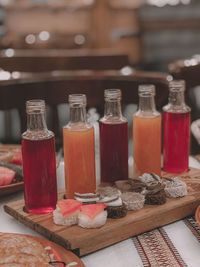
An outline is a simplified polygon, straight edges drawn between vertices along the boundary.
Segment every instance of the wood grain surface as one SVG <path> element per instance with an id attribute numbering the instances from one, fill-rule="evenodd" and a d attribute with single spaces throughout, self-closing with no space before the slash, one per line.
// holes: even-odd
<path id="1" fill-rule="evenodd" d="M 52 214 L 36 215 L 27 213 L 23 211 L 24 204 L 24 200 L 22 200 L 8 204 L 4 206 L 5 211 L 22 223 L 33 229 L 44 236 L 67 249 L 71 250 L 81 256 L 105 247 L 130 237 L 153 229 L 170 223 L 183 218 L 189 215 L 194 214 L 196 209 L 200 203 L 200 169 L 191 169 L 187 172 L 183 173 L 178 176 L 187 183 L 188 189 L 188 195 L 182 198 L 174 199 L 167 199 L 167 202 L 163 205 L 151 206 L 153 205 L 145 205 L 144 208 L 138 211 L 129 211 L 126 217 L 119 219 L 108 219 L 106 223 L 103 227 L 96 229 L 84 229 L 78 226 L 72 226 L 68 227 L 55 225 L 52 218 Z M 173 177 L 176 175 L 163 173 L 163 176 L 169 177 Z M 63 199 L 64 191 L 59 193 L 59 197 Z"/>

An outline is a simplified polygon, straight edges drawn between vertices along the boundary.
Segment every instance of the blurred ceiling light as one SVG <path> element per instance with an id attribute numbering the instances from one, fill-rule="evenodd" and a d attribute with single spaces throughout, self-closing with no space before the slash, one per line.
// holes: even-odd
<path id="1" fill-rule="evenodd" d="M 8 80 L 12 77 L 11 76 L 10 72 L 6 71 L 5 71 L 2 69 L 0 69 L 0 80 Z"/>
<path id="2" fill-rule="evenodd" d="M 20 72 L 14 71 L 14 73 L 13 71 L 11 75 L 13 79 L 17 79 L 20 78 L 21 75 Z"/>
<path id="3" fill-rule="evenodd" d="M 74 39 L 75 44 L 80 45 L 84 44 L 85 42 L 85 37 L 83 35 L 79 34 L 75 36 Z"/>
<path id="4" fill-rule="evenodd" d="M 156 5 L 154 6 L 162 7 L 166 5 L 169 5 L 174 6 L 179 4 L 183 4 L 186 5 L 191 3 L 191 0 L 147 0 L 147 3 L 151 5 Z"/>
<path id="5" fill-rule="evenodd" d="M 192 59 L 188 59 L 184 60 L 184 64 L 186 67 L 193 66 L 197 65 L 198 63 L 196 59 L 194 58 Z"/>
<path id="6" fill-rule="evenodd" d="M 173 77 L 170 75 L 167 76 L 167 81 L 169 82 L 173 80 Z"/>
<path id="7" fill-rule="evenodd" d="M 120 74 L 127 76 L 133 74 L 133 72 L 134 72 L 132 68 L 128 66 L 123 67 L 120 71 L 122 73 Z"/>
<path id="8" fill-rule="evenodd" d="M 34 34 L 30 34 L 26 36 L 25 41 L 27 44 L 31 44 L 35 43 L 36 39 L 35 35 Z"/>
<path id="9" fill-rule="evenodd" d="M 8 48 L 7 50 L 6 48 L 5 55 L 8 57 L 13 57 L 15 53 L 14 49 L 10 48 Z"/>
<path id="10" fill-rule="evenodd" d="M 47 31 L 41 31 L 39 34 L 39 39 L 42 41 L 48 41 L 50 38 L 50 33 Z"/>

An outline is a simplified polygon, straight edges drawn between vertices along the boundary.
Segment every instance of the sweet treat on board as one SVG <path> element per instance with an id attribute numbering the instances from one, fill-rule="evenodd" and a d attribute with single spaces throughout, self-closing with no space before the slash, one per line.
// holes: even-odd
<path id="1" fill-rule="evenodd" d="M 0 186 L 3 186 L 11 184 L 14 179 L 15 175 L 15 172 L 12 170 L 6 167 L 4 167 L 0 166 Z"/>
<path id="2" fill-rule="evenodd" d="M 94 204 L 98 202 L 99 200 L 99 195 L 97 194 L 92 193 L 88 193 L 82 194 L 75 192 L 74 194 L 74 198 L 79 201 L 80 201 L 84 204 Z"/>
<path id="3" fill-rule="evenodd" d="M 164 182 L 165 186 L 165 190 L 164 188 L 167 197 L 172 198 L 185 197 L 183 196 L 187 195 L 187 186 L 185 182 L 181 180 L 177 177 L 173 177 L 175 178 L 165 178 L 166 180 L 166 182 Z"/>
<path id="4" fill-rule="evenodd" d="M 148 186 L 149 185 L 153 182 L 160 183 L 162 183 L 162 181 L 159 176 L 153 173 L 144 173 L 143 175 L 139 176 L 139 180 L 144 183 Z"/>
<path id="5" fill-rule="evenodd" d="M 107 196 L 98 201 L 107 205 L 108 218 L 118 219 L 119 218 L 125 217 L 127 213 L 127 211 L 124 204 L 123 204 L 122 200 L 120 196 L 118 196 L 114 195 L 109 197 Z"/>
<path id="6" fill-rule="evenodd" d="M 154 185 L 153 182 L 151 185 L 147 186 L 147 190 L 145 194 L 145 204 L 156 205 L 160 205 L 165 203 L 166 201 L 166 195 L 164 189 L 165 185 L 160 183 L 156 183 L 156 181 Z"/>
<path id="7" fill-rule="evenodd" d="M 52 260 L 51 259 L 47 252 L 40 242 L 36 240 L 30 236 L 26 236 L 17 234 L 9 233 L 0 233 L 0 266 L 7 266 L 5 267 L 13 266 L 11 267 L 18 266 L 30 266 L 37 267 L 39 266 L 41 267 L 52 266 L 48 263 Z"/>
<path id="8" fill-rule="evenodd" d="M 130 178 L 126 180 L 119 180 L 115 182 L 116 187 L 123 193 L 124 192 L 137 192 L 141 193 L 145 188 L 146 187 L 145 183 L 144 183 L 138 179 L 130 179 Z"/>
<path id="9" fill-rule="evenodd" d="M 56 208 L 53 212 L 53 219 L 55 224 L 60 225 L 64 225 L 68 226 L 73 225 L 78 223 L 78 215 L 80 211 L 81 205 L 82 207 L 82 202 L 72 199 L 65 199 L 57 202 Z"/>
<path id="10" fill-rule="evenodd" d="M 125 205 L 127 210 L 138 210 L 142 208 L 143 208 L 145 201 L 145 196 L 142 194 L 135 192 L 124 192 L 126 193 L 122 193 L 121 197 L 123 202 Z"/>
<path id="11" fill-rule="evenodd" d="M 115 187 L 109 186 L 99 185 L 99 187 L 97 189 L 97 194 L 99 194 L 100 199 L 104 198 L 105 197 L 115 197 L 113 196 L 117 197 L 121 195 L 121 194 L 120 190 Z"/>
<path id="12" fill-rule="evenodd" d="M 114 187 L 110 186 L 104 186 L 102 185 L 98 187 L 97 192 L 98 192 L 100 196 L 99 203 L 103 203 L 107 205 L 108 218 L 115 218 L 115 219 L 124 217 L 127 213 L 127 211 L 124 204 L 123 206 L 123 204 L 120 196 L 121 194 L 120 190 Z"/>
<path id="13" fill-rule="evenodd" d="M 98 203 L 96 204 L 90 204 L 81 206 L 80 211 L 80 212 L 78 215 L 78 224 L 80 227 L 87 228 L 98 228 L 102 226 L 106 223 L 107 217 L 107 211 L 103 209 L 107 208 L 106 207 L 106 205 L 102 203 Z"/>

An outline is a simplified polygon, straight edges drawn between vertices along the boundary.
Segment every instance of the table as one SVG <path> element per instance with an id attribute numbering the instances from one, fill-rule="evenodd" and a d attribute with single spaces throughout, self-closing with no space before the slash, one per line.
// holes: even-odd
<path id="1" fill-rule="evenodd" d="M 200 267 L 200 230 L 195 223 L 193 217 L 190 217 L 176 222 L 129 239 L 123 241 L 111 246 L 90 254 L 81 258 L 87 267 L 134 267 L 151 266 L 156 267 L 158 266 L 163 267 L 163 266 L 174 267 L 179 266 Z M 4 212 L 3 207 L 4 204 L 10 202 L 23 198 L 23 192 L 18 192 L 8 196 L 0 197 L 0 231 L 5 232 L 22 233 L 31 235 L 42 236 L 22 224 Z M 57 170 L 58 184 L 58 189 L 63 188 L 64 184 L 64 165 L 62 160 L 59 167 Z M 200 163 L 191 156 L 189 160 L 191 167 L 200 168 Z"/>

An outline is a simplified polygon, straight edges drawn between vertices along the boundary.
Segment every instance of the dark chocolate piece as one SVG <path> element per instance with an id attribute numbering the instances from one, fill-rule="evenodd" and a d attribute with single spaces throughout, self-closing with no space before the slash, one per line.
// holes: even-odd
<path id="1" fill-rule="evenodd" d="M 127 212 L 125 205 L 124 204 L 121 206 L 107 206 L 108 218 L 112 218 L 114 219 L 121 218 L 126 216 Z"/>

